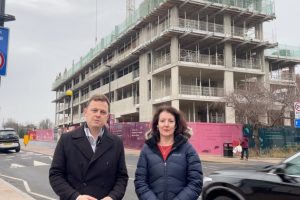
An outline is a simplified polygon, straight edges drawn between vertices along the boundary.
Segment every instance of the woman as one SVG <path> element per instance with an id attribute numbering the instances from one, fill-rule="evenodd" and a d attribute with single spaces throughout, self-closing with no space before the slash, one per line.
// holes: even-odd
<path id="1" fill-rule="evenodd" d="M 198 155 L 192 146 L 188 141 L 191 135 L 183 116 L 174 108 L 169 106 L 159 107 L 152 120 L 151 130 L 148 134 L 138 162 L 135 177 L 135 188 L 137 195 L 140 200 L 197 200 L 202 190 L 203 178 L 201 163 Z"/>

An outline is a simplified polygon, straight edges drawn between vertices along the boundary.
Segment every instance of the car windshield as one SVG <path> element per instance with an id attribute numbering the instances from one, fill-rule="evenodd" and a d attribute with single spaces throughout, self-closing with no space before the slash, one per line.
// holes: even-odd
<path id="1" fill-rule="evenodd" d="M 286 165 L 286 169 L 285 170 L 286 174 L 300 176 L 300 152 L 292 156 L 285 161 Z"/>
<path id="2" fill-rule="evenodd" d="M 0 136 L 14 135 L 17 135 L 15 131 L 13 130 L 0 130 Z"/>

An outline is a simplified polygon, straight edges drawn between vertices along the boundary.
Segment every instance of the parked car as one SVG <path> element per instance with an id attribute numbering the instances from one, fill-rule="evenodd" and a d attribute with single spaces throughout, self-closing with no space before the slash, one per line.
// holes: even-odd
<path id="1" fill-rule="evenodd" d="M 202 195 L 202 200 L 296 200 L 300 200 L 300 152 L 299 152 L 279 163 L 275 165 L 265 167 L 259 170 L 255 169 L 233 170 L 222 170 L 212 173 L 206 180 L 203 188 Z"/>
<path id="2" fill-rule="evenodd" d="M 19 152 L 21 148 L 20 146 L 19 137 L 14 129 L 10 128 L 5 128 L 7 129 L 0 129 L 0 150 L 16 150 L 14 151 Z"/>

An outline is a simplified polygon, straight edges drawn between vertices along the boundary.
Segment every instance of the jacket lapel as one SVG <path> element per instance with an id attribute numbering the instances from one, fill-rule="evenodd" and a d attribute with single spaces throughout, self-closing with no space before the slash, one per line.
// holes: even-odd
<path id="1" fill-rule="evenodd" d="M 82 154 L 90 161 L 93 155 L 94 154 L 90 144 L 86 137 L 84 130 L 84 126 L 83 126 L 79 128 L 77 132 L 75 132 L 72 136 L 73 141 L 75 145 Z"/>
<path id="2" fill-rule="evenodd" d="M 96 160 L 100 157 L 107 151 L 111 148 L 113 147 L 113 141 L 112 137 L 106 128 L 104 128 L 104 132 L 101 140 L 97 145 L 96 150 L 90 162 L 90 164 Z"/>

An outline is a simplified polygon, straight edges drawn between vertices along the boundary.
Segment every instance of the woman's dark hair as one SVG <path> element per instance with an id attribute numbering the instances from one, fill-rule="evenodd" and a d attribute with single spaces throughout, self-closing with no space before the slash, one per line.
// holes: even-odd
<path id="1" fill-rule="evenodd" d="M 157 125 L 158 127 L 159 118 L 160 114 L 165 111 L 173 115 L 175 119 L 175 126 L 174 136 L 176 136 L 179 134 L 181 134 L 187 136 L 189 139 L 190 135 L 186 133 L 188 132 L 188 129 L 187 124 L 184 118 L 182 113 L 176 109 L 170 106 L 162 106 L 158 108 L 153 117 L 151 127 L 152 136 L 158 141 L 160 140 L 160 135 Z"/>

